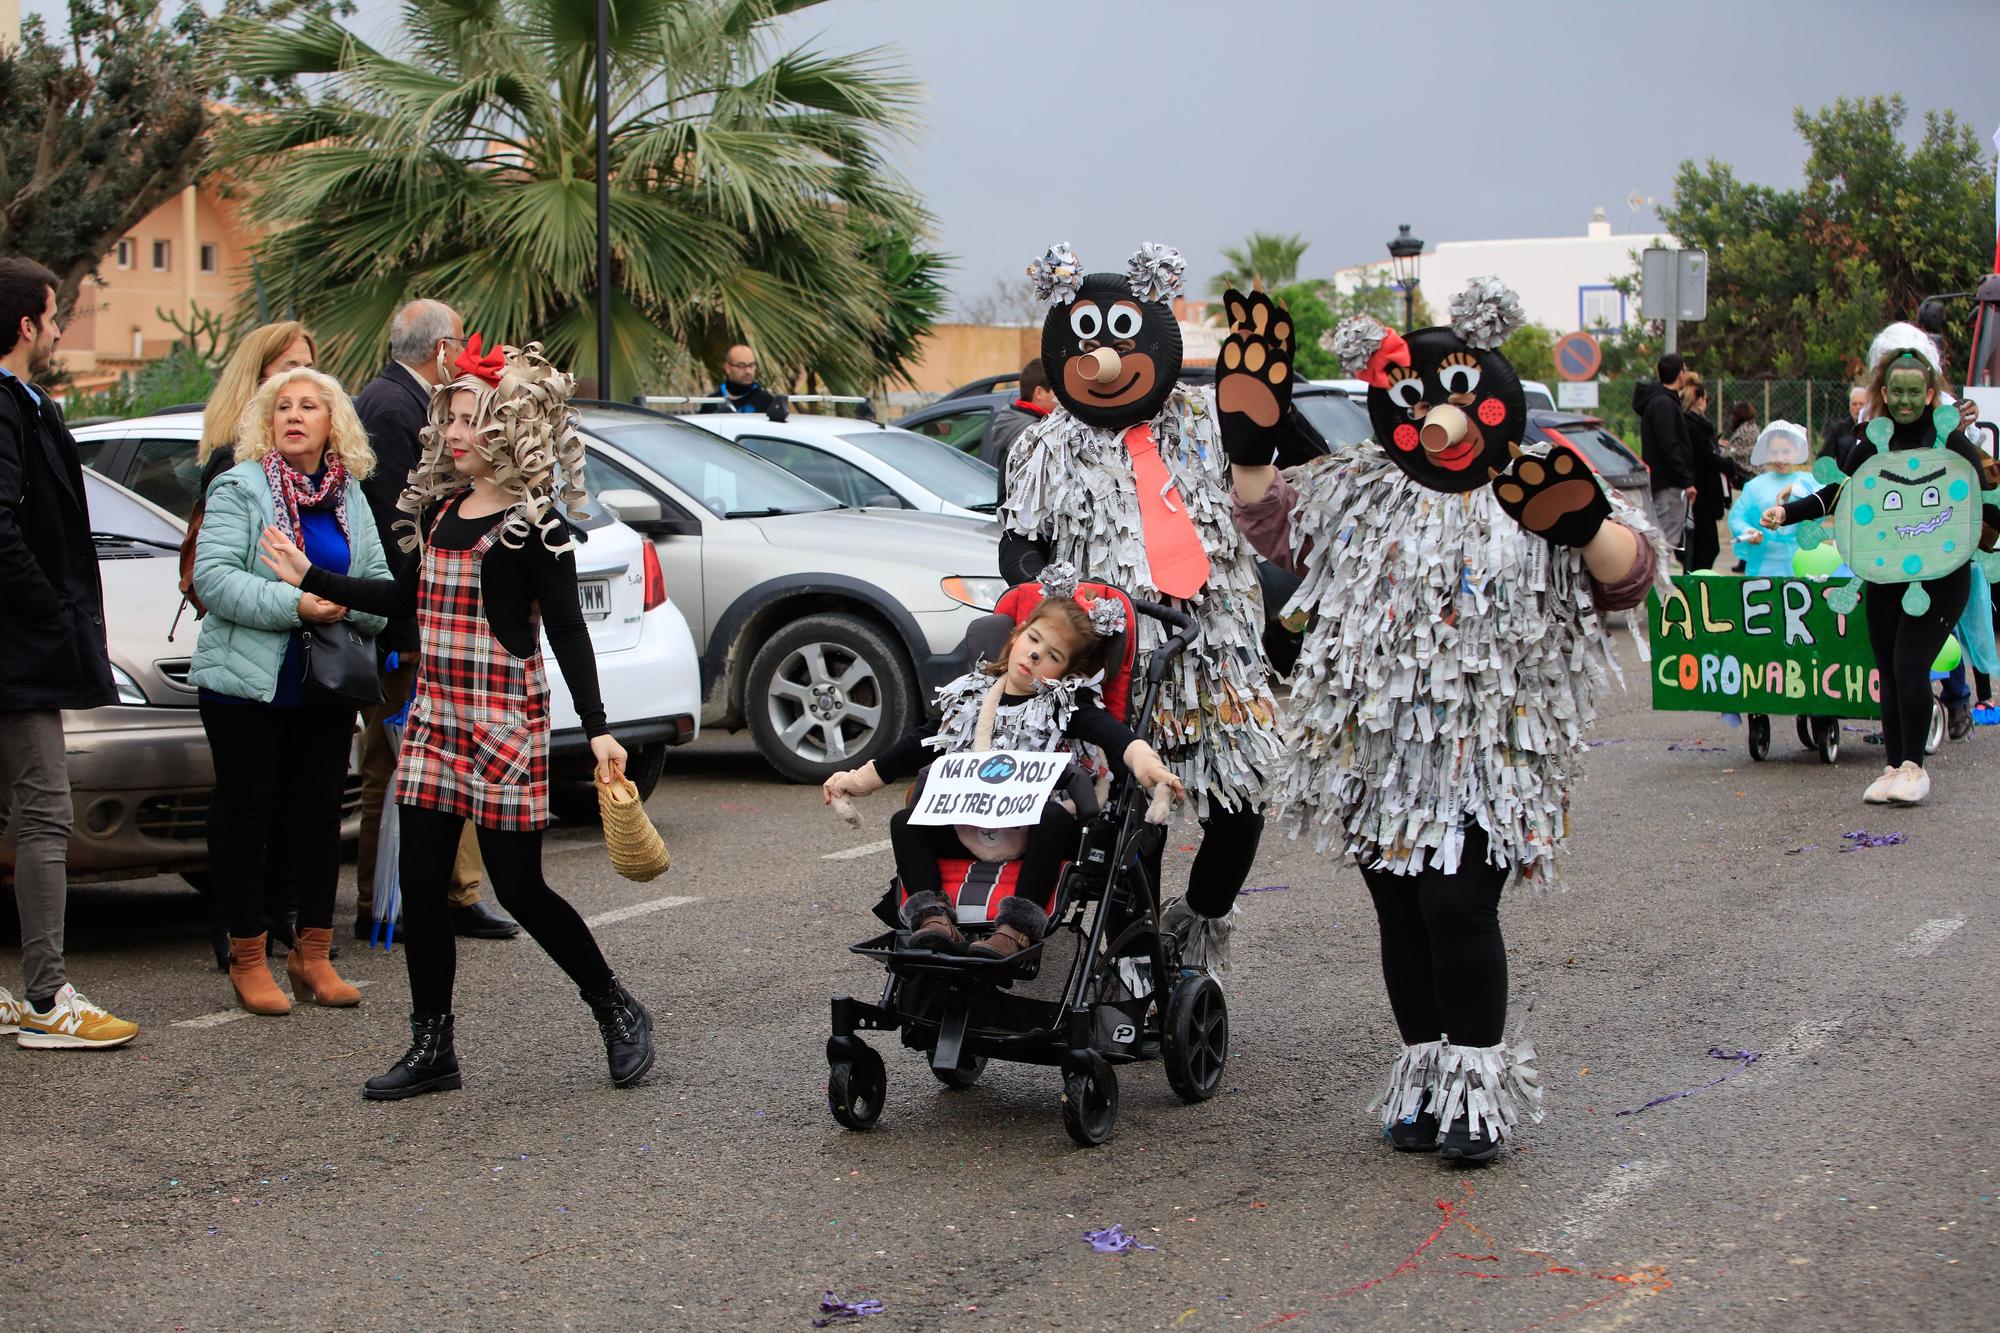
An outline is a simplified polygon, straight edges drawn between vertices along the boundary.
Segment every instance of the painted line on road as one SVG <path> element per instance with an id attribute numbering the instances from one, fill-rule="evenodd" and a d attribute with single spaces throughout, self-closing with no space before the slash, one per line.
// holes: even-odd
<path id="1" fill-rule="evenodd" d="M 1786 1050 L 1788 1054 L 1796 1056 L 1807 1055 L 1823 1046 L 1841 1026 L 1843 1020 L 1839 1018 L 1815 1018 L 1805 1020 L 1795 1026 L 1788 1037 Z"/>
<path id="2" fill-rule="evenodd" d="M 612 910 L 587 918 L 584 923 L 592 928 L 623 921 L 678 906 L 699 901 L 699 897 L 685 896 L 669 896 Z"/>
<path id="3" fill-rule="evenodd" d="M 171 1027 L 192 1029 L 211 1028 L 231 1022 L 256 1016 L 239 1007 L 234 1009 L 218 1011 L 171 1023 Z M 358 989 L 374 984 L 374 979 L 362 979 L 349 982 Z M 296 1001 L 302 1005 L 304 1001 Z"/>
<path id="4" fill-rule="evenodd" d="M 1902 957 L 1915 958 L 1928 956 L 1946 940 L 1966 924 L 1964 919 L 1930 919 L 1915 929 L 1896 946 L 1896 953 Z"/>
<path id="5" fill-rule="evenodd" d="M 1655 1159 L 1643 1159 L 1627 1163 L 1618 1168 L 1601 1184 L 1586 1194 L 1573 1211 L 1553 1232 L 1530 1243 L 1527 1248 L 1544 1253 L 1557 1250 L 1573 1251 L 1578 1244 L 1595 1234 L 1609 1215 L 1635 1194 L 1649 1188 L 1668 1173 L 1668 1163 Z"/>
<path id="6" fill-rule="evenodd" d="M 855 859 L 890 849 L 892 845 L 891 840 L 886 839 L 822 855 L 822 859 L 835 860 Z"/>

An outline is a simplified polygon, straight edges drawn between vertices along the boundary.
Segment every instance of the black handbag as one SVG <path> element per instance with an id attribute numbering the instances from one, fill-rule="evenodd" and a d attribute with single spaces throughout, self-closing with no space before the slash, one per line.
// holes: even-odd
<path id="1" fill-rule="evenodd" d="M 310 623 L 302 626 L 300 639 L 305 681 L 319 690 L 363 707 L 383 702 L 374 636 L 362 633 L 345 619 L 328 624 Z"/>

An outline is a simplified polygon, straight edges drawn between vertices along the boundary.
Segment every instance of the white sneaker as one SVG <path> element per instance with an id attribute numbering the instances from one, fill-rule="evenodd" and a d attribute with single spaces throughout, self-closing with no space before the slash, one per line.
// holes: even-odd
<path id="1" fill-rule="evenodd" d="M 1889 803 L 1901 806 L 1913 806 L 1921 803 L 1930 795 L 1931 781 L 1926 770 L 1913 761 L 1906 761 L 1898 771 L 1895 779 L 1888 791 Z"/>
<path id="2" fill-rule="evenodd" d="M 19 1032 L 19 1017 L 27 1007 L 23 1001 L 19 1000 L 4 988 L 0 988 L 0 1036 Z"/>
<path id="3" fill-rule="evenodd" d="M 1899 769 L 1893 766 L 1885 766 L 1881 774 L 1867 787 L 1863 798 L 1865 803 L 1879 805 L 1890 803 L 1889 790 L 1899 775 Z"/>

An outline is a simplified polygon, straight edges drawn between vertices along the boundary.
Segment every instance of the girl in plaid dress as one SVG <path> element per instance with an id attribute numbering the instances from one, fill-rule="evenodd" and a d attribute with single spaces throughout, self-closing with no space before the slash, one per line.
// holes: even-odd
<path id="1" fill-rule="evenodd" d="M 539 343 L 482 356 L 476 335 L 458 361 L 459 377 L 435 391 L 421 456 L 399 508 L 418 517 L 402 544 L 421 549 L 422 563 L 397 580 L 351 580 L 313 566 L 281 531 L 266 530 L 264 561 L 288 583 L 391 618 L 416 615 L 422 640 L 417 686 L 396 772 L 407 962 L 412 994 L 413 1045 L 389 1071 L 366 1082 L 364 1097 L 387 1101 L 461 1086 L 450 1013 L 456 950 L 446 899 L 463 821 L 472 820 L 498 898 L 581 989 L 602 1030 L 613 1083 L 635 1084 L 654 1063 L 650 1015 L 614 977 L 587 925 L 542 875 L 542 833 L 548 822 L 548 700 L 539 634 L 544 624 L 597 760 L 597 780 L 609 783 L 621 773 L 627 754 L 606 728 L 591 645 L 579 603 L 569 531 L 557 505 L 581 514 L 583 452 L 567 402 L 574 381 L 542 358 Z"/>

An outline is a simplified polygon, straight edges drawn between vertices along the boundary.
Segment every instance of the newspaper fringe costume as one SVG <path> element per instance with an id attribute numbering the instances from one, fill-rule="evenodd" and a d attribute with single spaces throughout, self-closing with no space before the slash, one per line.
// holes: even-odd
<path id="1" fill-rule="evenodd" d="M 1380 1112 L 1385 1133 L 1398 1123 L 1409 1123 L 1426 1110 L 1439 1121 L 1439 1141 L 1452 1123 L 1464 1114 L 1481 1138 L 1504 1143 L 1522 1120 L 1538 1124 L 1542 1119 L 1543 1090 L 1534 1048 L 1517 1034 L 1513 1042 L 1481 1048 L 1452 1045 L 1447 1038 L 1405 1047 L 1393 1066 L 1384 1094 L 1367 1109 Z"/>
<path id="2" fill-rule="evenodd" d="M 1273 782 L 1273 804 L 1293 836 L 1312 826 L 1321 851 L 1337 842 L 1367 866 L 1410 876 L 1429 866 L 1456 874 L 1468 819 L 1487 832 L 1491 865 L 1553 872 L 1553 854 L 1567 835 L 1569 791 L 1606 676 L 1623 681 L 1580 551 L 1555 547 L 1506 516 L 1489 487 L 1448 495 L 1415 482 L 1370 440 L 1287 473 L 1300 498 L 1290 517 L 1292 549 L 1311 547 L 1306 576 L 1286 610 L 1313 613 L 1285 710 L 1286 757 Z M 1613 493 L 1615 518 L 1653 543 L 1665 571 L 1665 548 L 1653 526 Z"/>
<path id="3" fill-rule="evenodd" d="M 1187 605 L 1200 624 L 1200 635 L 1162 687 L 1155 716 L 1155 746 L 1187 786 L 1198 817 L 1207 817 L 1211 795 L 1229 809 L 1256 809 L 1280 756 L 1261 634 L 1263 614 L 1252 549 L 1233 524 L 1227 460 L 1220 443 L 1211 392 L 1179 385 L 1150 426 L 1212 562 L 1208 583 Z M 1025 430 L 1009 451 L 1002 521 L 1009 531 L 1050 541 L 1053 560 L 1074 562 L 1092 579 L 1116 585 L 1141 600 L 1165 600 L 1151 582 L 1132 471 L 1119 431 L 1091 427 L 1061 408 Z M 1157 622 L 1139 616 L 1137 648 L 1143 654 L 1157 648 L 1169 635 Z"/>
<path id="4" fill-rule="evenodd" d="M 990 748 L 975 744 L 982 703 L 1000 680 L 986 673 L 987 662 L 981 661 L 974 670 L 939 687 L 934 695 L 942 718 L 937 732 L 922 743 L 943 754 L 987 748 L 1048 753 L 1065 750 L 1093 773 L 1098 766 L 1096 747 L 1064 735 L 1071 718 L 1084 701 L 1081 695 L 1100 695 L 1104 676 L 1102 670 L 1088 677 L 1072 676 L 1037 681 L 1035 695 L 1020 703 L 995 709 Z"/>

